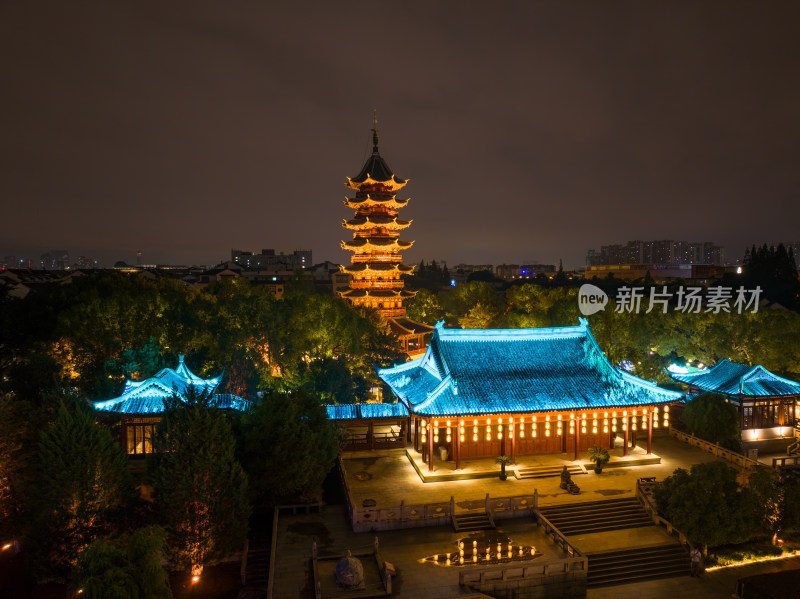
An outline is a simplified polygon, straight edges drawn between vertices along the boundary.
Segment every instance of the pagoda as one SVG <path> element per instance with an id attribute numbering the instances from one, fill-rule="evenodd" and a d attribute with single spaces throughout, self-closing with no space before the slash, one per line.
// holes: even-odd
<path id="1" fill-rule="evenodd" d="M 399 210 L 408 204 L 409 199 L 398 199 L 396 193 L 406 185 L 407 180 L 395 176 L 387 163 L 379 154 L 377 121 L 373 120 L 373 151 L 358 175 L 347 179 L 346 186 L 355 192 L 355 197 L 346 197 L 344 204 L 355 211 L 354 218 L 343 221 L 343 228 L 353 230 L 353 240 L 341 242 L 342 249 L 353 252 L 350 265 L 340 267 L 351 276 L 350 289 L 340 294 L 352 304 L 375 309 L 388 320 L 391 328 L 401 341 L 405 352 L 412 353 L 425 350 L 425 335 L 430 336 L 433 328 L 407 318 L 403 300 L 415 294 L 405 289 L 401 275 L 413 272 L 413 267 L 403 264 L 400 252 L 412 246 L 414 242 L 401 240 L 399 232 L 410 225 L 412 221 L 399 219 Z"/>

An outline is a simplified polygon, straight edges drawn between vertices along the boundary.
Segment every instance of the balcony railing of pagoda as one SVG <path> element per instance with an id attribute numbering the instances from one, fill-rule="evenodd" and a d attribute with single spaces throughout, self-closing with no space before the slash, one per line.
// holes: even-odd
<path id="1" fill-rule="evenodd" d="M 380 281 L 372 279 L 373 280 L 355 280 L 355 279 L 350 282 L 350 287 L 354 289 L 390 289 L 388 290 L 397 289 L 401 289 L 404 287 L 404 283 L 401 279 Z"/>
<path id="2" fill-rule="evenodd" d="M 387 317 L 400 317 L 405 316 L 406 312 L 405 308 L 378 308 L 383 315 Z"/>

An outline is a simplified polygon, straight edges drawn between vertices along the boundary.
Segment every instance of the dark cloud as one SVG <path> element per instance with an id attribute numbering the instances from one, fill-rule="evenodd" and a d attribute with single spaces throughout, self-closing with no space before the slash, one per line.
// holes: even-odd
<path id="1" fill-rule="evenodd" d="M 379 110 L 382 153 L 400 176 L 410 178 L 408 217 L 415 220 L 406 237 L 417 240 L 407 258 L 496 263 L 533 259 L 579 265 L 587 248 L 637 238 L 716 240 L 736 257 L 751 242 L 798 239 L 800 44 L 797 3 L 533 2 L 358 2 L 75 2 L 7 3 L 0 5 L 0 70 L 5 85 L 0 104 L 0 192 L 5 227 L 0 252 L 39 252 L 55 246 L 102 256 L 107 263 L 142 249 L 148 261 L 211 263 L 226 257 L 231 247 L 313 248 L 316 259 L 342 260 L 344 176 L 357 174 L 369 150 L 371 109 Z"/>

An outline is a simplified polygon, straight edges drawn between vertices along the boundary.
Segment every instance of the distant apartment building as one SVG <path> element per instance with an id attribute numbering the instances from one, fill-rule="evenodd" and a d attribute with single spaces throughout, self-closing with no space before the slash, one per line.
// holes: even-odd
<path id="1" fill-rule="evenodd" d="M 40 268 L 44 270 L 63 270 L 69 268 L 71 264 L 68 250 L 50 250 L 40 256 Z"/>
<path id="2" fill-rule="evenodd" d="M 494 272 L 494 265 L 490 264 L 465 264 L 458 264 L 449 270 L 452 284 L 459 284 L 467 281 L 470 274 L 477 272 L 481 272 L 485 271 Z M 445 262 L 441 262 L 442 266 L 444 266 Z"/>
<path id="3" fill-rule="evenodd" d="M 623 244 L 617 244 L 602 246 L 599 251 L 590 248 L 587 253 L 587 266 L 601 266 L 635 264 L 639 265 L 646 264 L 670 267 L 685 265 L 704 265 L 721 266 L 725 265 L 724 248 L 712 242 L 694 242 L 667 240 L 657 240 L 649 241 L 633 240 Z"/>
<path id="4" fill-rule="evenodd" d="M 555 273 L 556 269 L 555 265 L 549 264 L 541 264 L 535 263 L 533 264 L 524 264 L 520 265 L 514 264 L 502 264 L 497 266 L 495 273 L 498 278 L 511 279 L 531 279 L 541 274 L 548 275 Z"/>
<path id="5" fill-rule="evenodd" d="M 304 270 L 312 265 L 312 250 L 296 250 L 289 254 L 279 253 L 277 255 L 274 249 L 262 249 L 261 253 L 257 253 L 235 249 L 231 249 L 231 260 L 245 268 L 263 270 L 276 270 L 289 271 Z"/>

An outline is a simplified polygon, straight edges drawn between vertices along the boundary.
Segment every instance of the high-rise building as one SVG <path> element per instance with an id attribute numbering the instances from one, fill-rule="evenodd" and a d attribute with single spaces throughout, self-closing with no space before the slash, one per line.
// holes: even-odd
<path id="1" fill-rule="evenodd" d="M 235 249 L 231 249 L 231 260 L 245 268 L 251 269 L 272 270 L 282 270 L 289 271 L 304 270 L 312 265 L 312 250 L 296 250 L 289 254 L 285 254 L 281 252 L 277 255 L 274 249 L 262 249 L 261 253 L 257 253 Z"/>
<path id="2" fill-rule="evenodd" d="M 636 240 L 621 244 L 601 246 L 600 251 L 590 249 L 587 253 L 587 266 L 631 264 L 644 264 L 673 266 L 702 264 L 720 266 L 725 264 L 723 247 L 710 242 L 694 242 L 667 240 L 642 241 Z"/>

